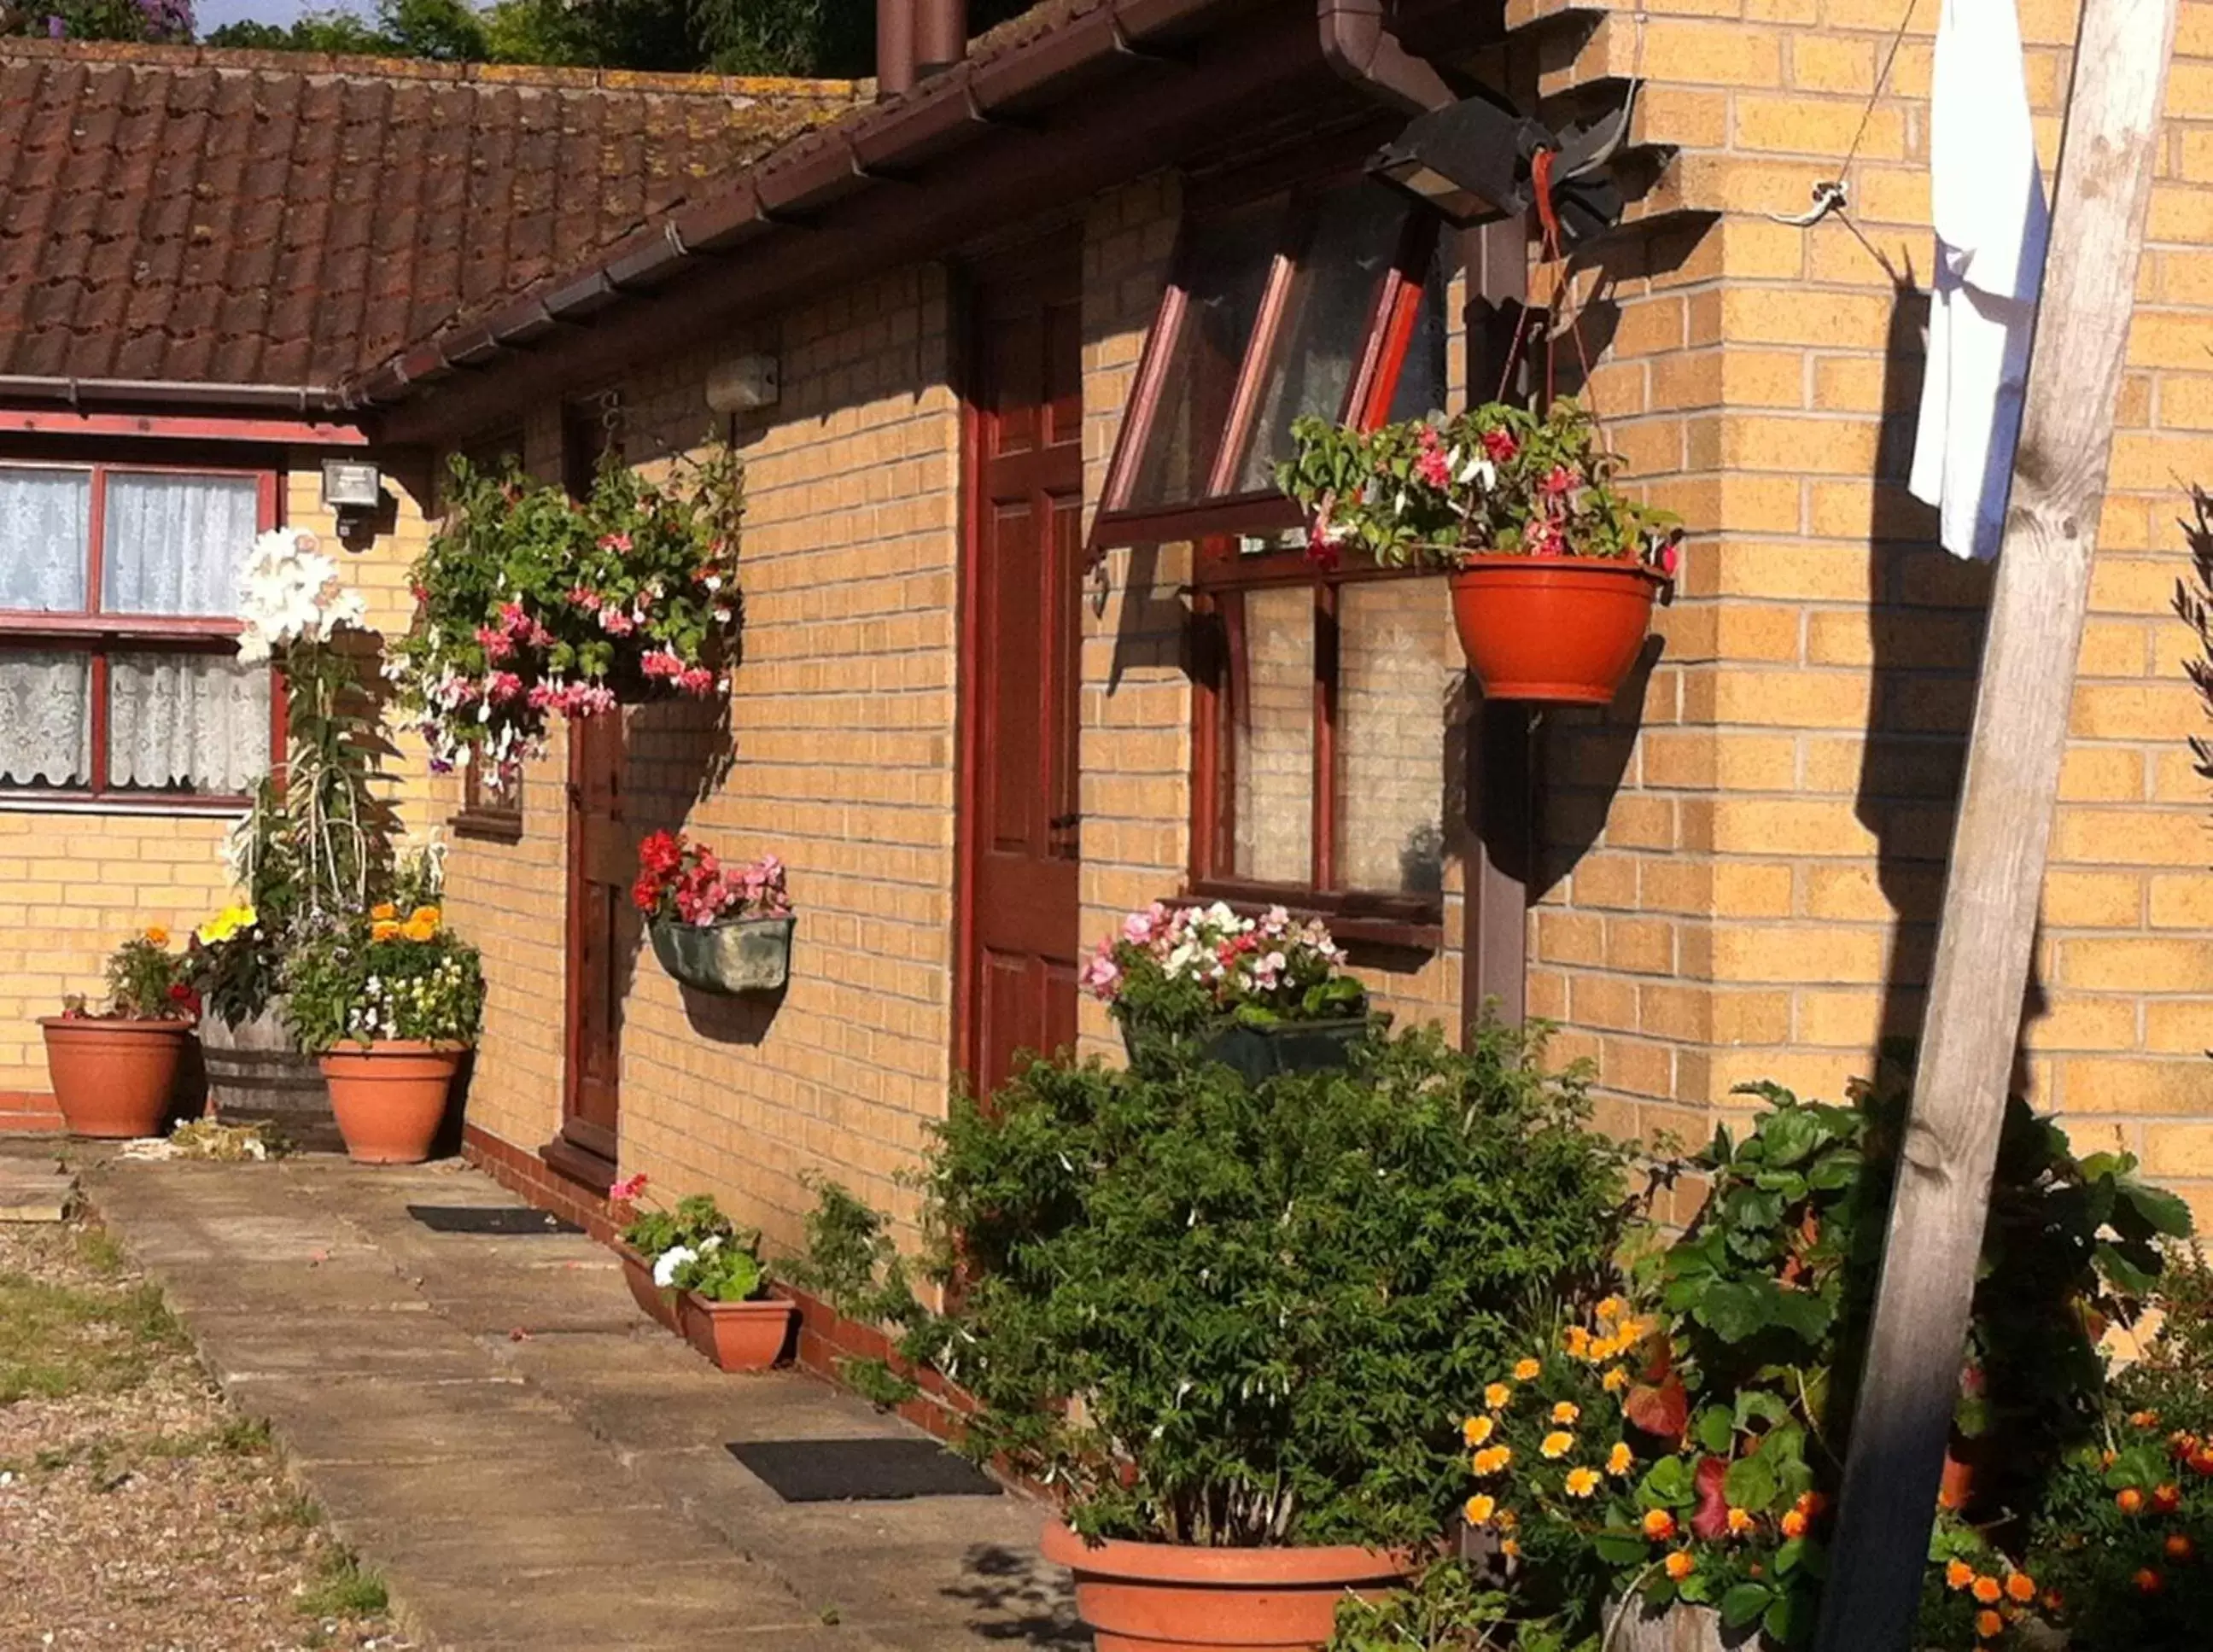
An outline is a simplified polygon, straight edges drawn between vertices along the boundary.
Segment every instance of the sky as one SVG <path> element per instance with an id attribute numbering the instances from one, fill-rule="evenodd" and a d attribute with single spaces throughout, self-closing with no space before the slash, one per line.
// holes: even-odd
<path id="1" fill-rule="evenodd" d="M 366 16 L 374 10 L 369 0 L 195 0 L 194 13 L 198 31 L 202 36 L 227 23 L 251 20 L 285 26 L 308 10 L 344 9 Z"/>

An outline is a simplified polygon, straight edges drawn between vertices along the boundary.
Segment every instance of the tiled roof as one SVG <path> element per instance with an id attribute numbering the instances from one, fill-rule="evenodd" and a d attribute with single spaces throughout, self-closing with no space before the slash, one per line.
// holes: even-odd
<path id="1" fill-rule="evenodd" d="M 855 105 L 861 88 L 842 82 L 453 65 L 267 52 L 0 40 L 0 375 L 327 386 L 444 326 L 584 261 L 655 216 L 709 192 L 780 142 Z"/>

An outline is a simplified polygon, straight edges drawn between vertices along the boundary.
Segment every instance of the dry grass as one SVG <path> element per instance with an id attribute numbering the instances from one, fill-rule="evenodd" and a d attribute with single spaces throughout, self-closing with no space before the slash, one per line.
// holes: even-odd
<path id="1" fill-rule="evenodd" d="M 231 1411 L 209 1381 L 161 1299 L 101 1229 L 79 1222 L 59 1227 L 0 1227 L 0 1649 L 82 1649 L 82 1652 L 282 1652 L 304 1648 L 399 1649 L 381 1583 L 322 1531 L 314 1507 L 288 1484 L 265 1428 Z"/>

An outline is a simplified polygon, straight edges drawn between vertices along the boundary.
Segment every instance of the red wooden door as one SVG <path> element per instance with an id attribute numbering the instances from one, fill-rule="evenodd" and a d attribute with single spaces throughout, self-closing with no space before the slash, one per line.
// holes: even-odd
<path id="1" fill-rule="evenodd" d="M 965 822 L 966 940 L 959 1012 L 960 1067 L 982 1087 L 994 1087 L 1006 1076 L 1018 1050 L 1049 1053 L 1074 1041 L 1079 937 L 1077 761 L 1082 485 L 1080 271 L 1071 258 L 987 274 L 974 290 L 974 355 L 966 431 L 969 497 L 961 681 L 967 779 Z"/>
<path id="2" fill-rule="evenodd" d="M 570 1147 L 613 1166 L 617 1157 L 619 1103 L 620 1033 L 625 991 L 639 936 L 638 918 L 627 897 L 634 867 L 623 817 L 624 732 L 619 712 L 570 722 L 567 882 L 568 963 L 563 1140 Z"/>

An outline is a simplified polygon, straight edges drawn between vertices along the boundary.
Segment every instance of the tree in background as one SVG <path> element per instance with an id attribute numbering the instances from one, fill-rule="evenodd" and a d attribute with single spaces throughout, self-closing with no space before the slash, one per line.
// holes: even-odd
<path id="1" fill-rule="evenodd" d="M 153 42 L 187 42 L 192 38 L 194 21 L 190 0 L 0 0 L 0 36 L 29 35 L 52 38 Z"/>

